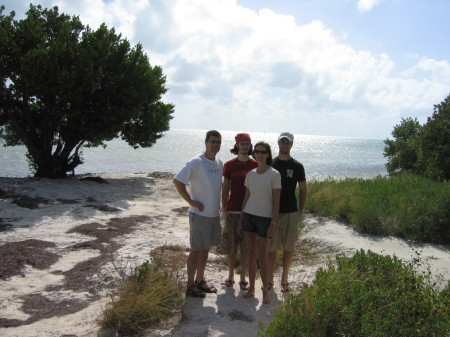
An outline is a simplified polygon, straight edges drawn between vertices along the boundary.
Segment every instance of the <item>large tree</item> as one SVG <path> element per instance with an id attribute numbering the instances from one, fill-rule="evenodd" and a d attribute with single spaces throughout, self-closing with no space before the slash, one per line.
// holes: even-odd
<path id="1" fill-rule="evenodd" d="M 385 142 L 384 156 L 389 159 L 386 165 L 387 171 L 391 174 L 406 170 L 422 176 L 441 181 L 450 179 L 450 94 L 441 103 L 434 106 L 434 111 L 431 117 L 428 117 L 427 122 L 422 126 L 417 119 L 410 118 L 402 119 L 400 124 L 396 125 L 392 133 L 394 140 L 386 139 Z"/>
<path id="2" fill-rule="evenodd" d="M 1 80 L 0 97 L 0 135 L 8 146 L 25 144 L 36 176 L 52 178 L 64 177 L 82 163 L 81 152 L 82 147 L 104 146 L 106 141 L 120 137 L 133 147 L 151 147 L 169 127 L 169 122 L 175 106 L 160 101 L 166 91 L 164 75 L 160 66 L 152 67 L 140 44 L 132 48 L 129 42 L 103 24 L 96 31 L 84 26 L 78 18 L 59 13 L 57 7 L 50 9 L 30 5 L 26 18 L 20 21 L 14 20 L 15 12 L 3 16 L 4 6 L 0 8 L 0 76 Z"/>

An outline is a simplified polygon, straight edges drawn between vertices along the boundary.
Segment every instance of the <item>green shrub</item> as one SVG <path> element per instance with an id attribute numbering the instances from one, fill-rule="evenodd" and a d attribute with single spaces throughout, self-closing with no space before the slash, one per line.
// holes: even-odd
<path id="1" fill-rule="evenodd" d="M 411 265 L 406 265 L 395 257 L 384 256 L 361 250 L 352 257 L 338 256 L 334 262 L 329 260 L 326 267 L 317 271 L 315 281 L 309 286 L 302 289 L 301 293 L 292 296 L 286 305 L 276 313 L 275 319 L 259 332 L 258 336 L 270 337 L 275 336 L 376 336 L 449 336 L 450 328 L 450 315 L 449 286 L 441 292 L 428 284 L 428 277 L 417 273 Z"/>
<path id="2" fill-rule="evenodd" d="M 308 198 L 306 209 L 321 216 L 328 216 L 348 223 L 356 229 L 368 233 L 383 235 L 390 235 L 415 240 L 439 243 L 450 243 L 450 189 L 450 182 L 438 182 L 411 174 L 406 173 L 388 177 L 377 177 L 369 180 L 350 178 L 339 181 L 330 179 L 323 181 L 308 183 Z"/>

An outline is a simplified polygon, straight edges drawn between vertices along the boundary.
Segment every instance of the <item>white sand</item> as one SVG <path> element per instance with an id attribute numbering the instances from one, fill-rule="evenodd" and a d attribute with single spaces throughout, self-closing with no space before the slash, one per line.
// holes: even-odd
<path id="1" fill-rule="evenodd" d="M 61 258 L 47 269 L 40 270 L 27 265 L 22 276 L 14 276 L 7 280 L 0 280 L 0 318 L 25 320 L 30 316 L 22 311 L 23 295 L 41 294 L 54 301 L 69 299 L 88 300 L 91 294 L 87 291 L 62 290 L 46 291 L 46 286 L 63 284 L 64 278 L 61 272 L 68 271 L 78 263 L 100 255 L 100 251 L 96 249 L 73 250 L 68 247 L 78 243 L 92 241 L 93 237 L 76 233 L 66 233 L 71 229 L 82 224 L 97 222 L 104 225 L 112 218 L 123 218 L 133 216 L 149 216 L 148 220 L 137 222 L 135 231 L 113 239 L 124 245 L 115 252 L 115 262 L 119 261 L 122 266 L 137 266 L 149 258 L 150 250 L 165 244 L 189 245 L 189 233 L 185 202 L 178 195 L 170 179 L 153 178 L 143 174 L 103 175 L 108 184 L 72 179 L 61 180 L 0 178 L 0 189 L 9 193 L 45 198 L 47 203 L 42 203 L 35 209 L 20 207 L 12 202 L 12 198 L 0 198 L 0 224 L 11 224 L 14 228 L 0 233 L 0 244 L 34 239 L 52 242 L 57 245 L 46 250 L 59 254 Z M 236 275 L 234 289 L 219 285 L 228 275 L 225 267 L 208 263 L 206 279 L 218 288 L 218 294 L 207 295 L 205 299 L 187 298 L 181 309 L 183 318 L 172 330 L 147 331 L 146 336 L 256 336 L 259 321 L 269 322 L 277 309 L 286 299 L 286 295 L 281 294 L 277 277 L 271 305 L 261 305 L 260 280 L 258 280 L 256 298 L 244 299 L 240 294 L 237 283 L 239 279 Z M 406 259 L 414 257 L 417 249 L 433 263 L 432 268 L 445 279 L 450 279 L 450 251 L 440 246 L 424 245 L 408 245 L 400 240 L 368 237 L 357 234 L 342 225 L 308 216 L 301 242 L 309 245 L 314 258 L 303 264 L 297 264 L 292 270 L 292 283 L 310 282 L 313 278 L 315 270 L 324 262 L 327 255 L 339 252 L 350 252 L 360 248 L 393 254 Z M 90 302 L 86 308 L 71 314 L 43 319 L 31 324 L 0 329 L 0 336 L 98 336 L 99 328 L 96 322 L 106 304 L 108 289 L 98 289 L 99 299 Z M 91 279 L 99 284 L 117 274 L 112 263 L 106 262 Z M 99 210 L 90 206 L 109 206 L 109 211 Z M 78 203 L 67 203 L 69 199 Z"/>

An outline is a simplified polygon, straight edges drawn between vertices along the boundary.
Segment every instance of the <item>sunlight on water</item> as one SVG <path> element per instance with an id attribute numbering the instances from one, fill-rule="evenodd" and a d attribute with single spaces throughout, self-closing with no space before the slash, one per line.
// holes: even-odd
<path id="1" fill-rule="evenodd" d="M 89 173 L 144 173 L 158 171 L 175 173 L 189 160 L 194 156 L 204 151 L 205 130 L 169 130 L 153 147 L 145 149 L 134 149 L 121 140 L 114 140 L 107 143 L 107 148 L 88 148 L 83 151 L 85 162 L 76 169 L 76 174 Z M 387 175 L 385 164 L 386 160 L 383 156 L 384 144 L 382 140 L 374 140 L 319 136 L 295 135 L 294 145 L 291 151 L 292 156 L 304 164 L 308 180 L 322 180 L 328 177 L 338 178 L 353 177 L 369 178 L 379 175 Z M 7 177 L 25 177 L 31 175 L 26 159 L 24 147 L 0 147 L 0 176 Z M 233 147 L 236 131 L 221 131 L 223 139 L 221 150 L 217 156 L 224 162 L 234 157 L 229 150 Z M 277 141 L 278 133 L 255 133 L 250 133 L 253 145 L 260 141 L 267 141 L 272 146 L 272 155 L 276 157 L 278 150 Z"/>

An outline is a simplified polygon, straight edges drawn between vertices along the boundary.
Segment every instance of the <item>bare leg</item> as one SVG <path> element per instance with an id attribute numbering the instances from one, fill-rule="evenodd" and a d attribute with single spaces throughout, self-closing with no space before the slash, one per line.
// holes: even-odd
<path id="1" fill-rule="evenodd" d="M 277 255 L 277 251 L 273 251 L 268 253 L 268 257 L 269 273 L 269 281 L 273 286 L 274 282 L 274 275 L 276 260 Z"/>
<path id="2" fill-rule="evenodd" d="M 189 253 L 187 261 L 187 276 L 188 280 L 187 281 L 187 285 L 188 287 L 194 284 L 195 276 L 197 269 L 199 256 L 198 252 L 200 251 L 192 251 L 192 249 Z"/>
<path id="3" fill-rule="evenodd" d="M 228 268 L 229 272 L 228 276 L 228 280 L 233 281 L 234 279 L 234 271 L 236 258 L 235 255 L 228 255 Z"/>
<path id="4" fill-rule="evenodd" d="M 285 251 L 283 251 L 283 271 L 281 281 L 281 283 L 287 285 L 288 283 L 288 276 L 290 267 L 292 262 L 293 256 L 293 252 Z"/>
<path id="5" fill-rule="evenodd" d="M 247 293 L 242 296 L 246 297 L 253 297 L 255 293 L 256 266 L 257 251 L 256 246 L 256 234 L 251 232 L 245 232 L 244 234 L 247 246 L 248 254 L 248 263 L 249 281 L 250 285 Z"/>
<path id="6" fill-rule="evenodd" d="M 246 250 L 242 250 L 241 248 L 241 257 L 240 255 L 241 262 L 240 260 L 241 266 L 240 282 L 245 282 L 246 280 L 247 271 L 248 267 L 248 253 Z"/>
<path id="7" fill-rule="evenodd" d="M 269 290 L 268 291 L 269 285 L 269 275 L 268 252 L 268 239 L 261 237 L 257 237 L 256 241 L 257 243 L 257 250 L 258 258 L 260 265 L 260 270 L 261 278 L 263 285 L 263 304 L 267 304 L 270 303 Z"/>
<path id="8" fill-rule="evenodd" d="M 199 250 L 198 258 L 198 262 L 197 267 L 195 281 L 199 282 L 203 280 L 204 280 L 204 272 L 206 267 L 209 251 L 210 250 Z"/>

